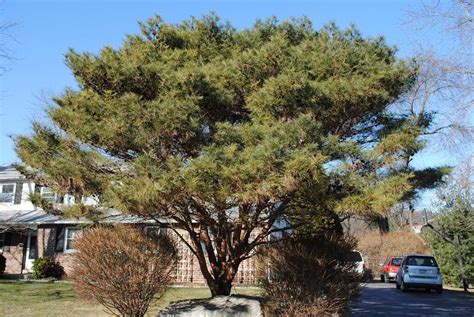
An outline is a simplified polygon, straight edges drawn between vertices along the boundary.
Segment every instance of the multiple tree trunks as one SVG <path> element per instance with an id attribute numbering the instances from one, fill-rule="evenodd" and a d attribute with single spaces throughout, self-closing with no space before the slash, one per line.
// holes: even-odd
<path id="1" fill-rule="evenodd" d="M 183 238 L 187 243 L 191 243 L 189 236 L 186 232 L 179 230 L 181 238 L 178 237 L 175 232 L 169 230 L 169 234 L 177 240 L 177 245 L 179 257 L 175 281 L 177 283 L 188 283 L 207 284 L 213 296 L 218 295 L 229 295 L 233 284 L 250 285 L 255 284 L 257 279 L 257 264 L 255 258 L 248 258 L 237 264 L 231 265 L 227 263 L 219 263 L 220 267 L 216 262 L 211 263 L 205 252 L 202 253 L 201 261 L 181 239 Z M 251 235 L 255 238 L 255 233 Z M 203 273 L 203 267 L 205 270 Z"/>

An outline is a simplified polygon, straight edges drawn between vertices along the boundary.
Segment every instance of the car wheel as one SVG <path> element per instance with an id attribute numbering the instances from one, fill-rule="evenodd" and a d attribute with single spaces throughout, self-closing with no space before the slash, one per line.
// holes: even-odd
<path id="1" fill-rule="evenodd" d="M 407 288 L 403 280 L 403 278 L 401 282 L 400 288 L 402 292 L 406 292 L 407 290 Z"/>
<path id="2" fill-rule="evenodd" d="M 382 284 L 384 281 L 385 283 L 385 277 L 383 274 L 380 276 Z"/>
<path id="3" fill-rule="evenodd" d="M 443 292 L 443 287 L 441 286 L 437 288 L 436 291 L 438 294 L 442 294 Z"/>

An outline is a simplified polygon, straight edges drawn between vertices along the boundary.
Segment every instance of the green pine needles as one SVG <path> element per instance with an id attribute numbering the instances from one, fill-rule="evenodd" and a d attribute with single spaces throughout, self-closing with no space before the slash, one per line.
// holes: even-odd
<path id="1" fill-rule="evenodd" d="M 59 191 L 79 196 L 95 196 L 100 203 L 99 207 L 115 208 L 123 212 L 158 219 L 169 219 L 177 232 L 186 232 L 188 245 L 196 256 L 213 295 L 230 294 L 231 284 L 241 262 L 252 256 L 259 245 L 266 243 L 268 235 L 282 229 L 272 226 L 277 219 L 285 219 L 294 229 L 311 230 L 308 226 L 318 226 L 317 219 L 330 219 L 334 230 L 339 231 L 341 216 L 356 214 L 383 214 L 415 189 L 415 173 L 402 162 L 425 146 L 420 137 L 431 121 L 413 117 L 408 113 L 392 112 L 391 107 L 414 83 L 417 73 L 415 64 L 398 59 L 395 48 L 388 46 L 382 38 L 363 38 L 354 26 L 342 31 L 332 24 L 316 31 L 308 19 L 257 21 L 252 28 L 239 30 L 211 15 L 174 25 L 166 24 L 158 16 L 140 24 L 141 34 L 128 35 L 120 49 L 105 47 L 97 54 L 69 51 L 65 59 L 79 86 L 78 90 L 68 89 L 54 99 L 55 105 L 47 110 L 51 125 L 33 124 L 33 135 L 16 137 L 17 153 L 24 163 L 34 169 L 29 174 Z"/>

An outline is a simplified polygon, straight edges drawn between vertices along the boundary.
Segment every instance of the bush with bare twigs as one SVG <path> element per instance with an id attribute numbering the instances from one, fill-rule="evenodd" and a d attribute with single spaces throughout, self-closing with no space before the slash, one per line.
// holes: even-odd
<path id="1" fill-rule="evenodd" d="M 173 269 L 177 258 L 177 253 L 174 242 L 165 236 L 147 236 L 142 230 L 128 226 L 118 225 L 120 226 L 102 226 L 90 229 L 81 237 L 74 241 L 74 245 L 77 250 L 75 257 L 75 263 L 72 275 L 75 291 L 82 297 L 95 300 L 104 306 L 109 313 L 125 316 L 143 316 L 153 300 L 161 297 L 164 293 L 167 285 L 171 282 Z"/>
<path id="2" fill-rule="evenodd" d="M 427 254 L 429 251 L 427 247 L 424 243 L 421 237 L 412 232 L 406 231 L 395 231 L 381 234 L 377 231 L 371 231 L 359 237 L 358 248 L 366 258 L 366 264 L 376 277 L 382 264 L 387 258 L 395 256 L 402 256 L 409 253 Z"/>
<path id="3" fill-rule="evenodd" d="M 293 237 L 288 240 L 274 246 L 267 250 L 266 256 L 271 268 L 268 280 L 263 285 L 266 297 L 265 316 L 323 316 L 343 312 L 347 307 L 349 300 L 358 293 L 360 277 L 354 270 L 354 264 L 351 260 L 351 252 L 356 242 L 349 238 L 333 236 L 321 236 L 317 237 Z"/>

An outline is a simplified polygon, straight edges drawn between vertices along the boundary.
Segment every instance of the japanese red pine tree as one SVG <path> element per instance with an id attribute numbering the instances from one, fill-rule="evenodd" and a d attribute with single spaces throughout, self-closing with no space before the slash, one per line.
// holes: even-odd
<path id="1" fill-rule="evenodd" d="M 383 214 L 413 188 L 413 171 L 399 168 L 399 163 L 407 152 L 419 151 L 424 145 L 419 139 L 425 126 L 413 123 L 405 113 L 391 111 L 391 107 L 411 86 L 416 79 L 416 68 L 413 63 L 397 59 L 395 49 L 387 45 L 382 38 L 365 38 L 353 27 L 342 31 L 332 24 L 316 31 L 308 19 L 278 22 L 274 19 L 256 22 L 252 28 L 239 30 L 211 15 L 172 26 L 155 17 L 140 25 L 141 34 L 127 36 L 120 48 L 105 47 L 97 54 L 68 51 L 65 61 L 77 81 L 77 89 L 66 89 L 46 111 L 51 121 L 46 124 L 34 123 L 32 136 L 16 136 L 17 154 L 29 169 L 29 176 L 64 193 L 96 197 L 100 204 L 94 207 L 77 204 L 72 209 L 77 214 L 98 217 L 103 209 L 116 208 L 122 212 L 158 220 L 166 218 L 182 237 L 186 231 L 188 246 L 199 262 L 202 273 L 213 295 L 229 295 L 234 277 L 242 261 L 252 256 L 259 245 L 266 243 L 269 234 L 283 229 L 274 225 L 276 220 L 284 219 L 295 228 L 329 218 L 340 232 L 340 218 L 348 214 Z"/>

